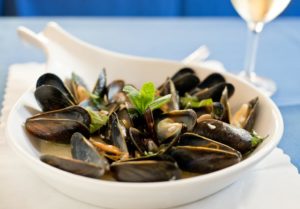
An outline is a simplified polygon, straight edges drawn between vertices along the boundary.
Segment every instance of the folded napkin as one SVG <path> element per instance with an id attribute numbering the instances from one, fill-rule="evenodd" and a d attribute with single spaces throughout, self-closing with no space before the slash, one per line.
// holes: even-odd
<path id="1" fill-rule="evenodd" d="M 3 106 L 0 128 L 0 154 L 0 209 L 64 209 L 68 208 L 83 209 L 94 209 L 98 208 L 70 198 L 62 194 L 45 183 L 40 179 L 10 150 L 5 142 L 4 129 L 8 113 L 18 97 L 24 92 L 24 90 L 34 84 L 38 76 L 44 72 L 44 64 L 30 64 L 14 65 L 10 68 L 7 87 Z M 184 206 L 178 208 L 183 209 L 217 209 L 221 208 L 240 209 L 263 209 L 267 208 L 278 209 L 292 209 L 299 208 L 300 202 L 299 194 L 300 188 L 300 177 L 295 167 L 291 164 L 288 156 L 284 154 L 281 149 L 276 148 L 272 153 L 256 166 L 242 179 L 221 191 L 211 196 L 191 204 Z"/>

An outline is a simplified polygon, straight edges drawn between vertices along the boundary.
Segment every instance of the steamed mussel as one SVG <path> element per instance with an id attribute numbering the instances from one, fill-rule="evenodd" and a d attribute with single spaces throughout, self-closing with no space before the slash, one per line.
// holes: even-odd
<path id="1" fill-rule="evenodd" d="M 41 155 L 41 161 L 65 171 L 97 179 L 113 179 L 126 182 L 153 182 L 174 180 L 187 177 L 187 174 L 198 175 L 213 172 L 230 166 L 239 162 L 255 149 L 263 140 L 253 129 L 259 108 L 259 98 L 257 97 L 244 104 L 233 114 L 229 100 L 235 91 L 234 86 L 230 83 L 219 73 L 213 73 L 201 80 L 192 68 L 183 68 L 168 78 L 157 88 L 150 82 L 144 83 L 140 90 L 122 80 L 115 80 L 108 83 L 105 69 L 101 70 L 94 86 L 91 91 L 79 76 L 73 73 L 70 79 L 63 81 L 56 75 L 49 73 L 44 74 L 38 79 L 34 94 L 42 112 L 29 118 L 25 122 L 25 127 L 28 132 L 39 139 L 48 141 L 48 143 L 63 143 L 70 147 L 71 152 L 63 156 L 48 154 Z"/>

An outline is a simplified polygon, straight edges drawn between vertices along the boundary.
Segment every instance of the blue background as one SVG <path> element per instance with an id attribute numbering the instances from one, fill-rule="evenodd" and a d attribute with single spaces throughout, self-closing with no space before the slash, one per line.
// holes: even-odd
<path id="1" fill-rule="evenodd" d="M 232 6 L 229 0 L 0 0 L 0 15 L 11 16 L 92 16 L 167 16 L 235 16 L 237 15 Z M 300 0 L 292 0 L 289 6 L 282 15 L 285 16 L 300 16 Z"/>

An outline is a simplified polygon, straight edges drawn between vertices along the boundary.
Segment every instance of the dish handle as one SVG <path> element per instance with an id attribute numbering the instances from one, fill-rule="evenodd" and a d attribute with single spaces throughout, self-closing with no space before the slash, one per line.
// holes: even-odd
<path id="1" fill-rule="evenodd" d="M 26 42 L 35 46 L 35 47 L 43 49 L 43 50 L 47 56 L 48 54 L 47 39 L 40 33 L 36 33 L 29 29 L 23 26 L 19 26 L 17 30 L 18 35 L 20 36 L 22 40 Z"/>

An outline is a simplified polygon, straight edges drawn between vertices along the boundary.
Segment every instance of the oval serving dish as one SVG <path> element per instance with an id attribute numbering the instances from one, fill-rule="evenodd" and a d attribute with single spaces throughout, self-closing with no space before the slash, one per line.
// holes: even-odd
<path id="1" fill-rule="evenodd" d="M 232 104 L 239 105 L 257 96 L 261 102 L 255 129 L 262 136 L 268 136 L 260 146 L 248 157 L 239 163 L 224 169 L 211 173 L 190 178 L 173 181 L 150 183 L 125 183 L 87 178 L 66 172 L 47 165 L 39 160 L 40 153 L 55 152 L 59 150 L 45 150 L 43 142 L 27 134 L 24 128 L 24 121 L 32 114 L 29 107 L 37 107 L 33 94 L 34 88 L 29 89 L 14 106 L 9 116 L 6 131 L 10 144 L 19 156 L 45 181 L 54 188 L 71 197 L 90 204 L 110 208 L 168 208 L 190 203 L 217 192 L 236 181 L 246 173 L 251 172 L 251 168 L 271 152 L 279 142 L 283 132 L 283 123 L 281 114 L 272 100 L 252 86 L 228 73 L 223 73 L 227 81 L 232 83 L 236 88 L 236 92 L 230 100 Z M 19 33 L 23 39 L 43 49 L 47 55 L 47 71 L 55 73 L 62 78 L 68 77 L 73 70 L 92 86 L 101 68 L 106 67 L 109 82 L 115 79 L 122 79 L 139 87 L 145 82 L 152 81 L 157 85 L 162 84 L 166 77 L 171 76 L 180 68 L 187 66 L 180 62 L 138 57 L 120 54 L 91 46 L 73 37 L 60 28 L 56 23 L 49 23 L 43 31 L 37 34 L 23 27 L 19 28 Z M 197 65 L 190 65 L 202 79 L 214 71 Z"/>

